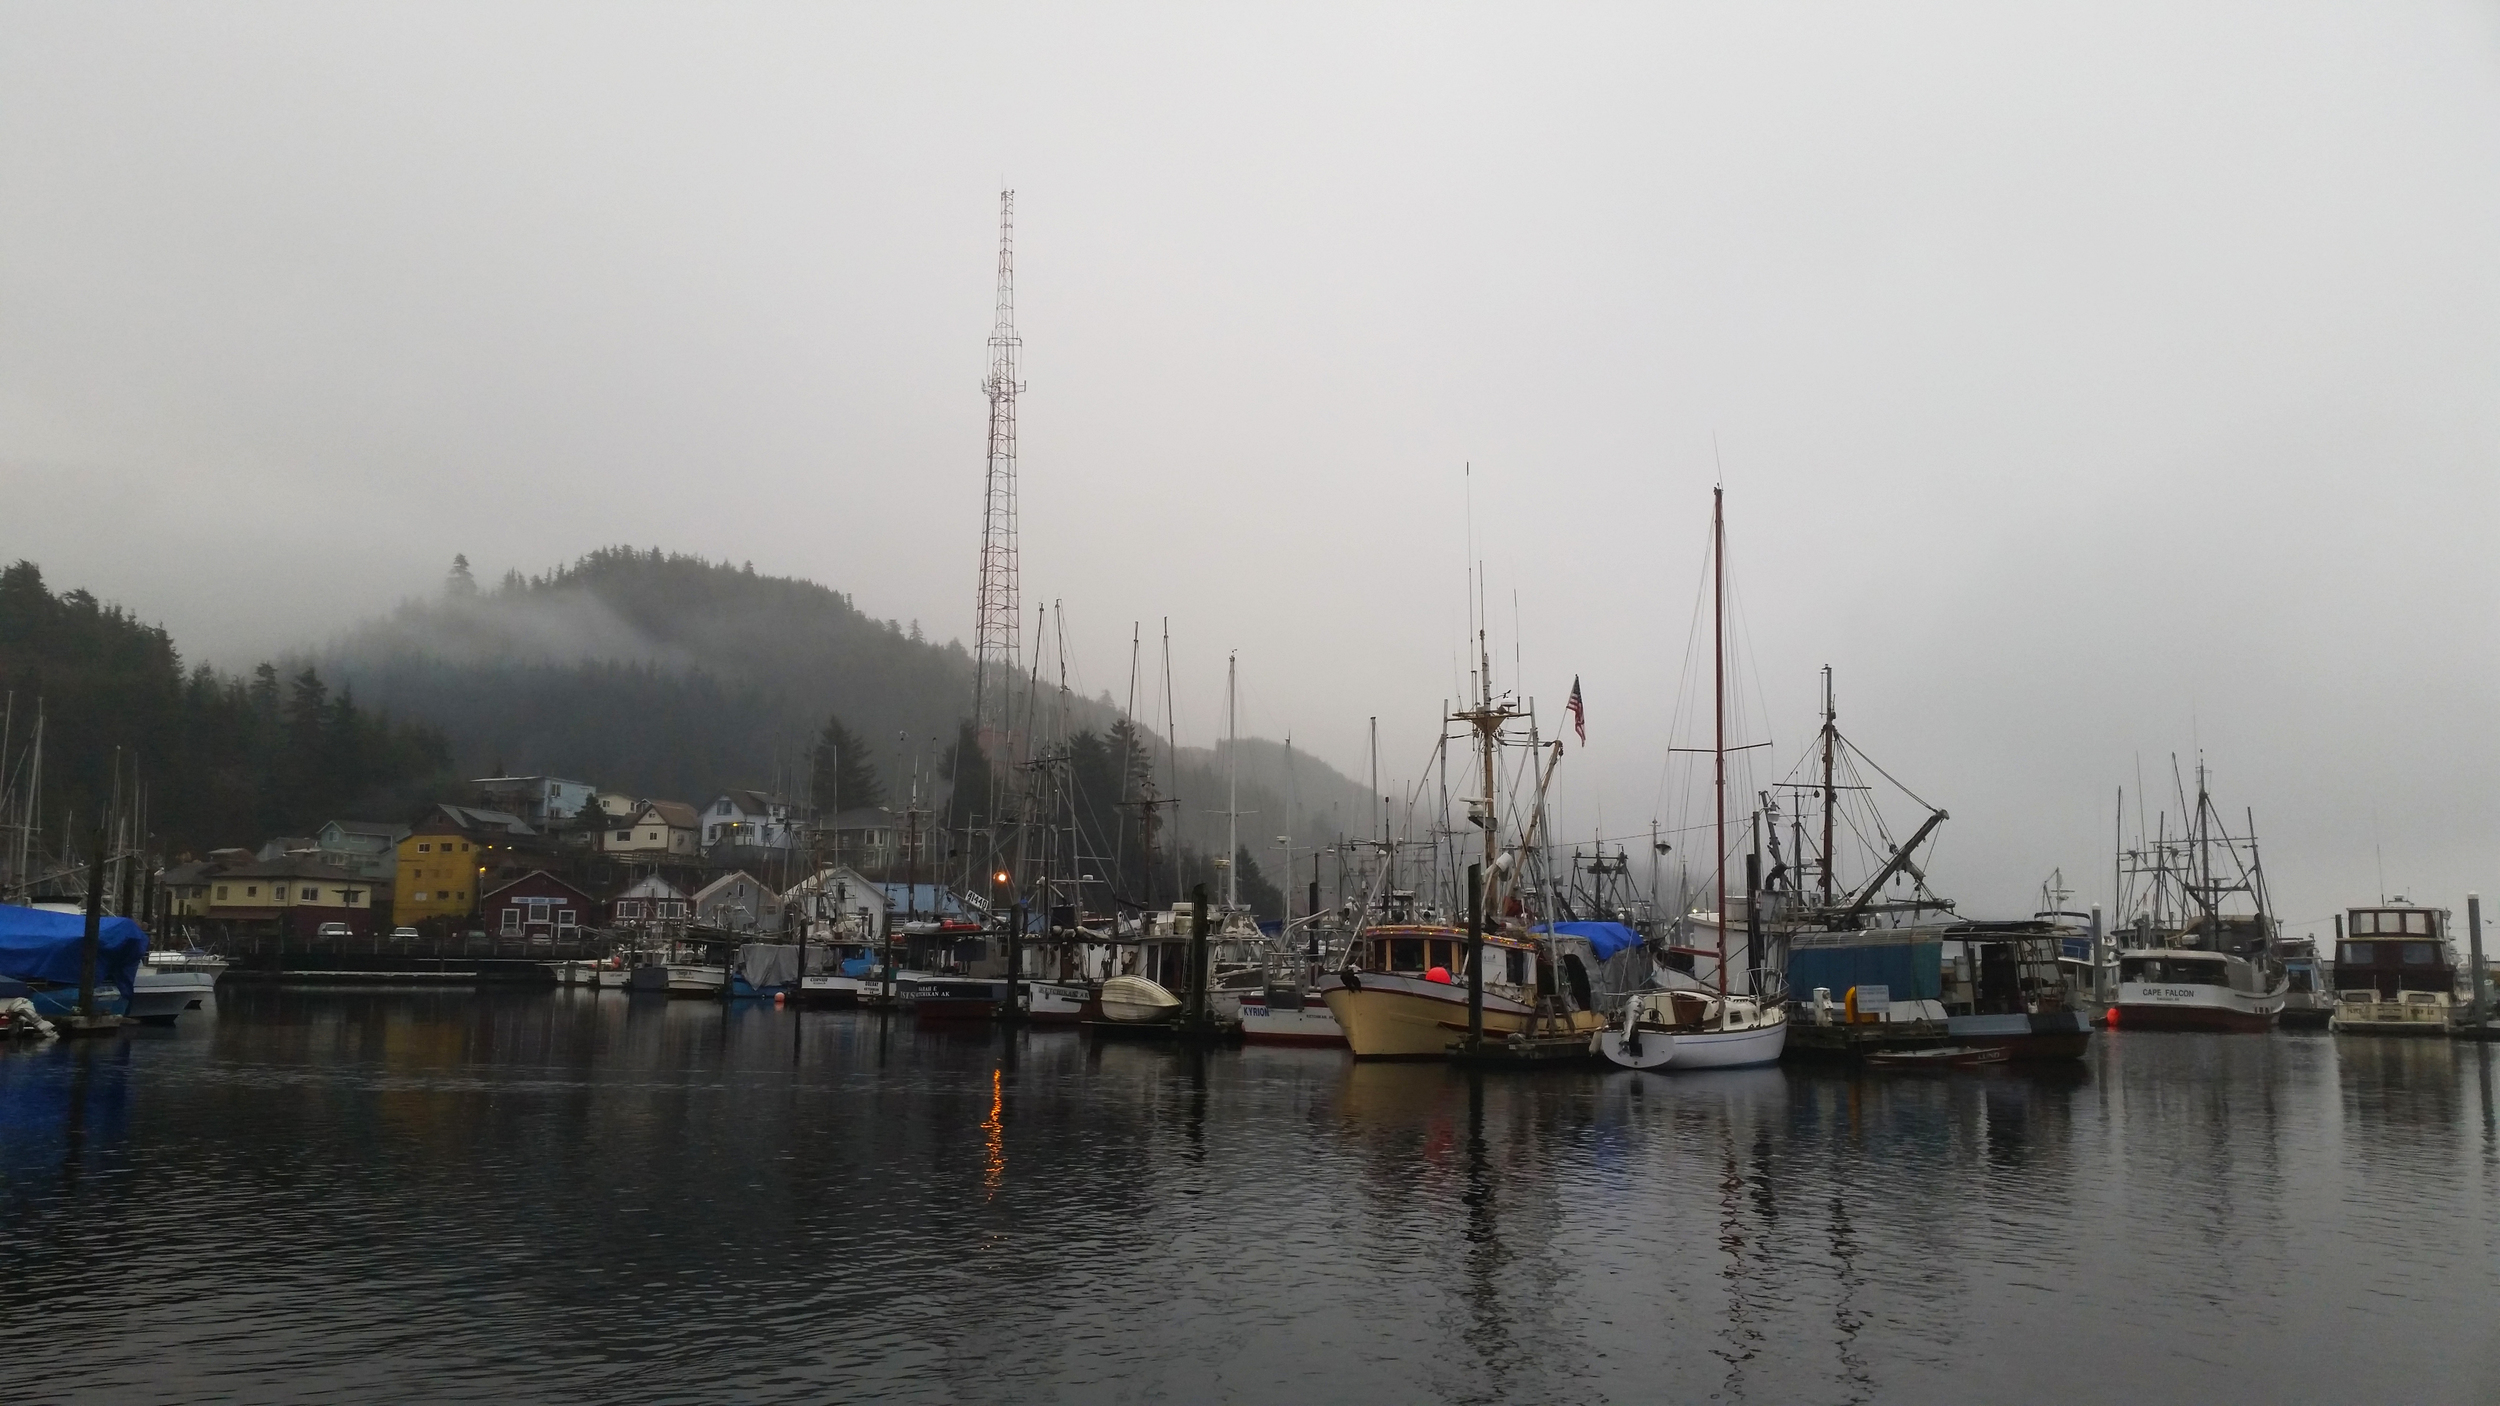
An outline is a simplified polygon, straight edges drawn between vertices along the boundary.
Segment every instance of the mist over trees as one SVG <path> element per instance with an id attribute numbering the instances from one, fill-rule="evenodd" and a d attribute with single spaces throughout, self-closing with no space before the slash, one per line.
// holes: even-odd
<path id="1" fill-rule="evenodd" d="M 451 748 L 440 730 L 395 719 L 307 666 L 286 672 L 264 662 L 247 678 L 224 675 L 204 665 L 186 671 L 168 633 L 80 589 L 54 595 L 34 562 L 20 561 L 0 571 L 0 683 L 11 693 L 6 787 L 23 795 L 38 699 L 44 715 L 41 824 L 57 850 L 64 823 L 75 812 L 81 831 L 111 798 L 117 747 L 126 790 L 133 775 L 148 788 L 148 826 L 173 852 L 255 842 L 276 833 L 301 833 L 336 815 L 401 813 L 450 780 Z"/>

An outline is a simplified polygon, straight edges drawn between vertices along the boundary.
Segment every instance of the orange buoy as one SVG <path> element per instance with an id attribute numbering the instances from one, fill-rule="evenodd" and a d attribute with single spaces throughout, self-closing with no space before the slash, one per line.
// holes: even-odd
<path id="1" fill-rule="evenodd" d="M 1433 966 L 1425 974 L 1425 978 L 1429 981 L 1442 984 L 1448 984 L 1452 981 L 1448 968 L 1441 966 Z"/>

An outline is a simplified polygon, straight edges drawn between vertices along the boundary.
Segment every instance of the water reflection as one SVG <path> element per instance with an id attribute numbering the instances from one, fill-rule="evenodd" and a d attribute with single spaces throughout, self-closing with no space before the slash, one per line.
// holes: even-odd
<path id="1" fill-rule="evenodd" d="M 18 1349 L 49 1396 L 88 1400 L 366 1398 L 1413 1401 L 2378 1398 L 2385 1383 L 2335 1344 L 2365 1333 L 2377 1360 L 2439 1363 L 2406 1390 L 2421 1400 L 2491 1400 L 2500 1384 L 2485 1313 L 2500 1255 L 2491 1051 L 2440 1044 L 2119 1034 L 2080 1071 L 1886 1077 L 1781 1068 L 1674 1076 L 1568 1070 L 1509 1075 L 1351 1062 L 1322 1050 L 1195 1051 L 1085 1040 L 1072 1032 L 921 1029 L 879 1017 L 570 992 L 534 995 L 241 988 L 167 1037 L 0 1054 L 0 1313 L 47 1327 Z M 102 1264 L 135 1242 L 161 1247 L 144 1274 L 63 1291 L 46 1271 L 69 1257 Z"/>

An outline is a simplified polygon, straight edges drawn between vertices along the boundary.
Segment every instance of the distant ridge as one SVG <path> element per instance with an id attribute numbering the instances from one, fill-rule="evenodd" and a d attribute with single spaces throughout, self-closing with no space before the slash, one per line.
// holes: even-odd
<path id="1" fill-rule="evenodd" d="M 438 598 L 410 602 L 307 653 L 324 675 L 352 685 L 359 699 L 440 730 L 464 772 L 557 773 L 635 794 L 702 802 L 721 787 L 753 786 L 805 792 L 808 752 L 830 713 L 875 747 L 873 762 L 892 797 L 906 794 L 915 758 L 929 785 L 972 702 L 973 662 L 961 642 L 933 643 L 913 624 L 869 617 L 845 594 L 816 583 L 695 556 L 621 546 L 601 549 L 539 577 L 508 573 L 494 586 L 479 586 L 457 571 Z M 1285 812 L 1281 744 L 1243 739 L 1241 841 L 1263 865 L 1272 863 Z M 1294 760 L 1299 842 L 1320 842 L 1371 814 L 1365 791 L 1349 778 L 1299 752 Z M 1195 848 L 1222 845 L 1222 780 L 1217 750 L 1182 747 L 1180 837 Z M 1072 700 L 1072 729 L 1107 730 L 1117 714 L 1099 701 Z"/>

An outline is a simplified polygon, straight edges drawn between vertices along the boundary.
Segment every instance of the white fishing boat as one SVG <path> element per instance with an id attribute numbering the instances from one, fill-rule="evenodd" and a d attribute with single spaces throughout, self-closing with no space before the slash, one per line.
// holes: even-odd
<path id="1" fill-rule="evenodd" d="M 1182 1002 L 1162 985 L 1141 976 L 1122 975 L 1109 978 L 1103 983 L 1098 997 L 1104 1019 L 1125 1024 L 1152 1024 L 1176 1019 L 1181 1011 Z"/>
<path id="2" fill-rule="evenodd" d="M 1086 982 L 1027 978 L 1020 983 L 1023 995 L 1023 1015 L 1028 1021 L 1041 1024 L 1064 1024 L 1077 1022 L 1093 995 L 1093 988 Z"/>
<path id="3" fill-rule="evenodd" d="M 2191 803 L 2180 785 L 2183 830 L 2172 835 L 2166 823 L 2119 855 L 2120 911 L 2133 913 L 2119 958 L 2118 991 L 2106 1017 L 2114 1028 L 2260 1033 L 2273 1029 L 2286 1005 L 2290 984 L 2277 942 L 2279 934 L 2250 816 L 2246 833 L 2232 834 L 2209 796 L 2207 769 L 2198 761 L 2198 788 Z"/>
<path id="4" fill-rule="evenodd" d="M 1322 999 L 1298 986 L 1270 985 L 1259 991 L 1244 993 L 1238 1001 L 1244 1042 L 1261 1044 L 1342 1048 L 1347 1046 L 1346 1034 Z"/>

